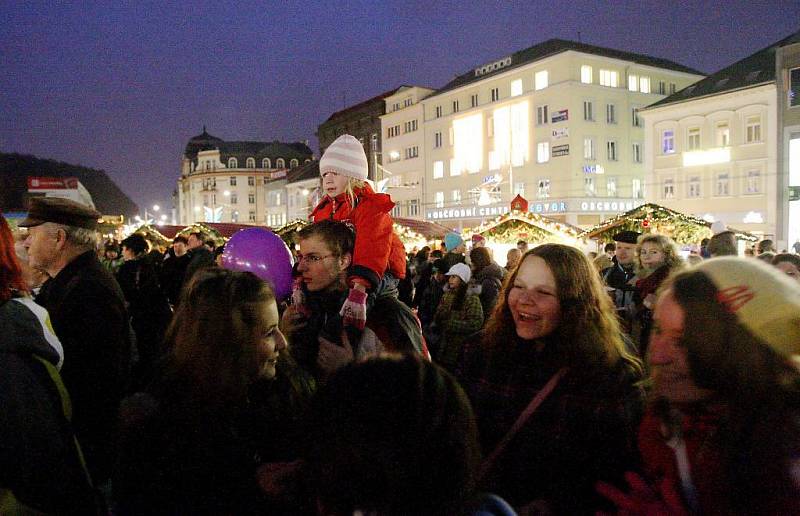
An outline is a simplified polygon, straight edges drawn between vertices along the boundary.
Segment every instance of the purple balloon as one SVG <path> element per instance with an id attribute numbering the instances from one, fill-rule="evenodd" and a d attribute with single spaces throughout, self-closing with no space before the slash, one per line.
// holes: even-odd
<path id="1" fill-rule="evenodd" d="M 234 234 L 226 244 L 222 257 L 223 267 L 231 270 L 251 272 L 269 283 L 273 289 L 278 300 L 283 300 L 291 294 L 292 286 L 292 271 L 293 261 L 291 253 L 282 239 L 270 231 L 263 228 L 254 227 L 240 230 Z"/>

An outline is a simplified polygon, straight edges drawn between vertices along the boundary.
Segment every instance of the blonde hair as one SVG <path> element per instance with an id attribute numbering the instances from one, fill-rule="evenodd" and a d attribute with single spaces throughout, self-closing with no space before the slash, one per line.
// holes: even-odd
<path id="1" fill-rule="evenodd" d="M 654 234 L 643 234 L 638 238 L 636 246 L 636 266 L 637 272 L 646 270 L 641 262 L 640 255 L 642 247 L 646 243 L 653 243 L 659 246 L 664 255 L 664 264 L 670 269 L 680 268 L 684 263 L 681 257 L 676 243 L 670 238 L 664 235 Z"/>
<path id="2" fill-rule="evenodd" d="M 366 186 L 366 182 L 349 176 L 344 192 L 346 196 L 352 207 L 355 203 L 356 194 L 355 191 L 357 189 L 362 189 Z"/>

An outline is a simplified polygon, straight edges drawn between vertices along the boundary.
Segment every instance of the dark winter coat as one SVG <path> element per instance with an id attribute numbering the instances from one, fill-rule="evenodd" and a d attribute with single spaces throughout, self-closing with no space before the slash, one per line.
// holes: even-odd
<path id="1" fill-rule="evenodd" d="M 480 300 L 483 311 L 483 315 L 485 320 L 489 318 L 497 302 L 505 274 L 505 270 L 497 264 L 493 262 L 474 274 L 470 282 L 470 292 L 478 295 Z"/>
<path id="2" fill-rule="evenodd" d="M 64 514 L 92 514 L 95 508 L 92 491 L 86 472 L 80 461 L 73 434 L 62 409 L 62 399 L 51 374 L 58 374 L 54 368 L 49 370 L 36 356 L 56 366 L 60 356 L 47 341 L 40 321 L 28 307 L 12 299 L 0 304 L 0 408 L 0 491 L 10 489 L 18 502 L 42 512 Z"/>
<path id="3" fill-rule="evenodd" d="M 179 301 L 185 273 L 191 259 L 190 255 L 187 253 L 179 257 L 177 256 L 169 256 L 162 264 L 160 275 L 160 282 L 163 291 L 172 305 L 177 306 Z"/>
<path id="4" fill-rule="evenodd" d="M 129 320 L 122 292 L 116 280 L 102 266 L 93 251 L 87 251 L 77 257 L 43 286 L 36 301 L 50 312 L 53 328 L 63 346 L 65 357 L 61 373 L 65 385 L 72 399 L 74 427 L 84 452 L 89 469 L 97 485 L 109 477 L 112 459 L 113 439 L 118 406 L 129 384 L 131 349 Z"/>
<path id="5" fill-rule="evenodd" d="M 635 467 L 636 430 L 643 408 L 643 393 L 637 384 L 641 379 L 638 373 L 622 362 L 614 366 L 599 369 L 595 372 L 569 370 L 524 426 L 510 442 L 486 478 L 482 487 L 503 497 L 517 507 L 534 500 L 544 500 L 556 514 L 592 514 L 603 503 L 593 488 L 597 480 L 619 481 L 623 472 Z M 459 374 L 476 413 L 484 454 L 491 453 L 536 394 L 560 368 L 557 342 L 546 343 L 540 352 L 534 342 L 517 339 L 511 343 L 497 343 L 495 348 L 489 348 L 476 339 L 467 342 Z"/>
<path id="6" fill-rule="evenodd" d="M 185 270 L 183 277 L 183 286 L 188 285 L 194 275 L 201 269 L 207 268 L 216 266 L 213 255 L 205 246 L 201 245 L 202 246 L 189 250 L 186 255 L 189 256 L 189 262 Z"/>
<path id="7" fill-rule="evenodd" d="M 601 275 L 605 283 L 610 290 L 609 294 L 623 323 L 626 332 L 630 332 L 633 316 L 635 309 L 633 296 L 634 296 L 635 287 L 631 282 L 635 275 L 632 264 L 628 269 L 618 264 L 616 257 L 614 257 L 612 266 L 603 270 Z"/>
<path id="8" fill-rule="evenodd" d="M 347 195 L 343 193 L 331 200 L 326 194 L 310 215 L 312 221 L 316 222 L 326 219 L 351 222 L 355 228 L 355 244 L 352 262 L 349 273 L 351 277 L 357 277 L 367 281 L 373 289 L 379 285 L 385 272 L 389 270 L 396 279 L 406 278 L 406 257 L 404 247 L 399 238 L 393 231 L 393 222 L 389 213 L 395 205 L 388 195 L 375 193 L 368 184 L 354 192 L 356 201 L 352 206 Z"/>

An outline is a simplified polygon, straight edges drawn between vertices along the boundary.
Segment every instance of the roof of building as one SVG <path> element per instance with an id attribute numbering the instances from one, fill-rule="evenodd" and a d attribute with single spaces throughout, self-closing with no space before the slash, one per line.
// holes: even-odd
<path id="1" fill-rule="evenodd" d="M 475 68 L 456 77 L 432 95 L 433 96 L 470 84 L 524 65 L 568 51 L 574 51 L 633 62 L 644 65 L 672 70 L 689 74 L 704 75 L 702 72 L 666 59 L 635 53 L 606 48 L 568 40 L 556 39 L 551 39 L 528 48 L 515 52 L 511 56 L 511 64 L 483 74 L 476 76 Z"/>
<path id="2" fill-rule="evenodd" d="M 381 107 L 385 108 L 384 99 L 398 92 L 403 88 L 408 88 L 408 85 L 402 85 L 398 87 L 380 94 L 367 100 L 333 113 L 321 125 L 341 119 L 346 117 L 353 113 L 357 112 L 371 104 L 380 102 Z"/>
<path id="3" fill-rule="evenodd" d="M 304 164 L 289 171 L 286 178 L 288 184 L 302 181 L 310 179 L 319 178 L 320 173 L 319 166 L 319 161 L 315 160 L 314 161 Z"/>
<path id="4" fill-rule="evenodd" d="M 701 80 L 651 105 L 647 109 L 666 105 L 730 91 L 758 86 L 762 84 L 774 82 L 776 78 L 776 52 L 779 48 L 796 43 L 800 43 L 800 31 L 791 35 Z"/>
<path id="5" fill-rule="evenodd" d="M 257 162 L 264 158 L 269 158 L 274 162 L 278 158 L 303 160 L 312 158 L 313 153 L 306 143 L 302 142 L 287 143 L 275 141 L 269 142 L 247 141 L 226 141 L 209 134 L 204 126 L 202 134 L 192 137 L 187 143 L 184 154 L 187 159 L 196 160 L 198 152 L 208 150 L 220 150 L 220 160 L 226 162 L 228 158 L 234 157 L 241 161 L 244 167 L 244 160 L 249 157 L 255 158 Z"/>

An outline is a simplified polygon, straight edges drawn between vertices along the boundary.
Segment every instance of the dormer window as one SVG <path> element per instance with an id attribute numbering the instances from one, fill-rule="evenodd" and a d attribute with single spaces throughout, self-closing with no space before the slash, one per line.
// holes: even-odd
<path id="1" fill-rule="evenodd" d="M 238 161 L 237 159 L 232 157 L 233 158 L 229 158 L 228 163 L 228 168 L 238 168 Z"/>
<path id="2" fill-rule="evenodd" d="M 299 165 L 299 161 L 297 159 L 294 159 L 290 160 L 290 168 L 294 168 L 298 166 Z"/>
<path id="3" fill-rule="evenodd" d="M 285 160 L 282 158 L 278 158 L 276 161 L 276 166 L 278 169 L 282 169 L 285 168 Z"/>
<path id="4" fill-rule="evenodd" d="M 255 159 L 251 157 L 248 157 L 246 161 L 246 167 L 249 168 L 255 168 Z"/>
<path id="5" fill-rule="evenodd" d="M 264 158 L 262 161 L 262 168 L 266 169 L 270 169 L 271 167 L 271 163 L 269 158 Z"/>

